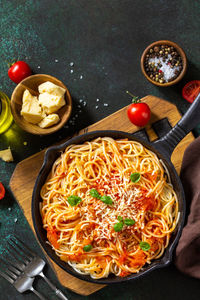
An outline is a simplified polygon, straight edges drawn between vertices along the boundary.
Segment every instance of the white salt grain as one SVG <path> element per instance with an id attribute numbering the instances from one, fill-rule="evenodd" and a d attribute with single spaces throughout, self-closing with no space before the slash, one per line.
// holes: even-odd
<path id="1" fill-rule="evenodd" d="M 15 224 L 18 220 L 16 217 L 14 220 Z"/>
<path id="2" fill-rule="evenodd" d="M 11 211 L 12 210 L 10 206 L 8 209 L 8 211 Z"/>
<path id="3" fill-rule="evenodd" d="M 100 99 L 98 98 L 97 97 L 96 102 L 99 102 Z"/>
<path id="4" fill-rule="evenodd" d="M 86 106 L 87 104 L 87 102 L 85 100 L 83 103 L 83 106 Z"/>
<path id="5" fill-rule="evenodd" d="M 95 106 L 95 109 L 98 109 L 99 106 L 97 106 L 99 105 Z"/>
<path id="6" fill-rule="evenodd" d="M 58 61 L 58 59 L 55 59 L 56 64 Z"/>
<path id="7" fill-rule="evenodd" d="M 104 106 L 108 106 L 108 104 L 106 103 L 104 103 Z"/>
<path id="8" fill-rule="evenodd" d="M 36 68 L 40 69 L 42 67 L 39 66 Z"/>
<path id="9" fill-rule="evenodd" d="M 74 72 L 71 68 L 70 73 L 72 74 Z"/>
<path id="10" fill-rule="evenodd" d="M 83 76 L 81 74 L 80 79 L 83 79 Z"/>
<path id="11" fill-rule="evenodd" d="M 72 62 L 71 61 L 69 65 L 72 67 L 74 66 L 74 63 Z"/>
<path id="12" fill-rule="evenodd" d="M 82 103 L 83 101 L 83 99 L 80 99 L 79 102 Z"/>

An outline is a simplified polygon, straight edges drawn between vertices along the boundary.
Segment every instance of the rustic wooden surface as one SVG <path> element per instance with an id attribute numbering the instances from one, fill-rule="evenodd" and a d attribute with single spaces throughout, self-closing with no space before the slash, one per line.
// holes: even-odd
<path id="1" fill-rule="evenodd" d="M 32 192 L 36 177 L 42 164 L 45 150 L 44 150 L 22 161 L 17 165 L 10 181 L 10 187 L 12 191 L 31 227 L 34 233 L 31 215 L 31 204 Z M 167 117 L 170 124 L 174 126 L 181 117 L 181 116 L 175 105 L 172 104 L 155 96 L 146 96 L 143 100 L 144 102 L 148 102 L 152 112 L 150 123 L 145 128 L 148 134 L 150 141 L 152 141 L 158 137 L 151 126 L 154 122 Z M 84 132 L 98 130 L 118 130 L 132 133 L 141 129 L 131 123 L 130 123 L 126 115 L 127 106 L 96 123 L 80 131 L 79 134 L 83 134 Z M 80 280 L 68 274 L 59 267 L 52 261 L 47 256 L 61 284 L 66 287 L 82 295 L 88 295 L 102 288 L 104 286 Z M 189 133 L 179 144 L 174 151 L 172 156 L 172 160 L 178 173 L 180 172 L 181 162 L 185 149 L 194 139 L 193 134 Z"/>

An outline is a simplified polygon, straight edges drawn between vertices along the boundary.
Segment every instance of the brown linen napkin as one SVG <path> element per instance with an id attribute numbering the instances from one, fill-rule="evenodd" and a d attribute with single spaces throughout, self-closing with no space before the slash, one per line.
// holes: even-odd
<path id="1" fill-rule="evenodd" d="M 184 154 L 180 177 L 184 188 L 188 209 L 190 204 L 189 214 L 186 225 L 184 228 L 176 250 L 175 264 L 180 271 L 193 277 L 200 278 L 200 136 L 196 140 L 189 145 Z"/>

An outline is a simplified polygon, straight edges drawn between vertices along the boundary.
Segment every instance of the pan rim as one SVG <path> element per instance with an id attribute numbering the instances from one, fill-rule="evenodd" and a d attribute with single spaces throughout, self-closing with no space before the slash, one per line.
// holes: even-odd
<path id="1" fill-rule="evenodd" d="M 82 280 L 89 282 L 100 284 L 111 284 L 129 281 L 142 277 L 153 270 L 167 266 L 172 260 L 172 255 L 180 237 L 183 227 L 185 218 L 185 214 L 186 206 L 184 192 L 182 184 L 178 175 L 172 163 L 169 159 L 165 154 L 157 150 L 154 145 L 136 137 L 135 137 L 130 133 L 114 130 L 101 130 L 97 131 L 93 131 L 76 136 L 71 138 L 59 145 L 52 146 L 48 148 L 45 154 L 41 168 L 36 179 L 33 191 L 31 208 L 32 212 L 32 218 L 35 232 L 40 244 L 42 248 L 51 259 L 60 267 L 69 274 L 74 276 Z M 49 160 L 53 158 L 50 156 L 55 155 L 59 156 L 58 154 L 71 144 L 83 143 L 88 140 L 92 140 L 98 137 L 103 137 L 109 136 L 116 139 L 115 135 L 121 136 L 121 138 L 130 138 L 130 140 L 134 140 L 139 142 L 162 158 L 164 158 L 167 162 L 170 167 L 170 174 L 173 172 L 177 181 L 178 185 L 180 189 L 181 201 L 179 198 L 178 200 L 182 205 L 182 209 L 180 218 L 176 228 L 176 232 L 173 241 L 168 246 L 165 250 L 163 256 L 159 259 L 152 262 L 147 268 L 146 264 L 141 272 L 141 270 L 137 273 L 132 274 L 127 277 L 118 277 L 114 275 L 110 275 L 106 278 L 98 279 L 94 279 L 88 275 L 83 275 L 78 273 L 70 266 L 59 258 L 46 242 L 42 236 L 42 234 L 39 229 L 38 223 L 42 223 L 41 218 L 37 221 L 37 215 L 36 210 L 39 210 L 39 205 L 40 199 L 37 199 L 38 195 L 38 190 L 43 185 L 50 170 L 52 166 L 52 161 L 48 167 Z M 54 156 L 53 161 L 54 162 L 56 158 Z M 42 176 L 46 177 L 42 179 Z M 36 206 L 38 202 L 38 208 Z M 80 141 L 83 139 L 85 141 Z M 43 175 L 47 173 L 46 176 Z"/>

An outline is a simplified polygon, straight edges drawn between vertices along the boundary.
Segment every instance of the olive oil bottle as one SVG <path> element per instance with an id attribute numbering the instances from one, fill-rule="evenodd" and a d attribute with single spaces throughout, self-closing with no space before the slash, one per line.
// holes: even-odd
<path id="1" fill-rule="evenodd" d="M 7 130 L 10 126 L 12 123 L 13 119 L 10 107 L 10 100 L 6 94 L 1 91 L 0 92 L 0 134 L 1 134 Z"/>

